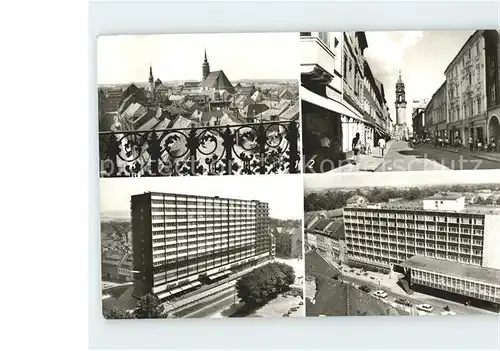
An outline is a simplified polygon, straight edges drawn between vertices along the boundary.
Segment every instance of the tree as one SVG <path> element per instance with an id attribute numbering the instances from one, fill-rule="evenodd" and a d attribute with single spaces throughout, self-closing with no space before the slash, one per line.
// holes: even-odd
<path id="1" fill-rule="evenodd" d="M 116 306 L 115 306 L 110 310 L 105 310 L 104 309 L 103 314 L 106 319 L 132 319 L 134 318 L 133 314 L 120 307 Z"/>
<path id="2" fill-rule="evenodd" d="M 154 294 L 149 293 L 142 296 L 138 302 L 136 308 L 133 313 L 134 317 L 139 319 L 152 318 L 167 318 L 168 314 L 165 310 L 164 306 L 161 303 L 160 299 Z"/>
<path id="3" fill-rule="evenodd" d="M 238 296 L 247 306 L 251 308 L 263 305 L 281 293 L 290 289 L 290 285 L 295 281 L 295 275 L 292 267 L 285 264 L 273 262 L 258 268 L 242 277 L 237 281 L 236 286 Z"/>

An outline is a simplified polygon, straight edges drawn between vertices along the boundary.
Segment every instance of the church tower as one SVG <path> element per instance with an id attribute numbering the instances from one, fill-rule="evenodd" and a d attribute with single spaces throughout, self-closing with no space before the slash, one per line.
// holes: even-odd
<path id="1" fill-rule="evenodd" d="M 148 82 L 148 98 L 152 101 L 154 101 L 155 97 L 155 86 L 154 79 L 152 71 L 152 67 L 150 63 L 149 77 Z"/>
<path id="2" fill-rule="evenodd" d="M 395 130 L 396 136 L 402 139 L 406 138 L 407 136 L 406 108 L 407 102 L 405 96 L 405 86 L 402 80 L 401 71 L 399 71 L 399 77 L 396 83 L 396 98 L 395 102 L 396 116 L 396 121 Z"/>
<path id="3" fill-rule="evenodd" d="M 401 74 L 400 70 L 398 80 L 396 84 L 396 99 L 395 103 L 396 111 L 396 124 L 399 125 L 406 124 L 406 107 L 407 103 L 405 97 L 405 86 L 402 80 Z"/>
<path id="4" fill-rule="evenodd" d="M 210 68 L 209 63 L 207 59 L 207 54 L 205 49 L 204 60 L 204 61 L 202 65 L 202 81 L 206 79 L 210 72 Z"/>

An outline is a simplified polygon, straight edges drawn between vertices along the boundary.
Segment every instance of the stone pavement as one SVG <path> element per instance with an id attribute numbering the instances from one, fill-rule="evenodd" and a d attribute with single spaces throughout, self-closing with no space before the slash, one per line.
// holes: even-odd
<path id="1" fill-rule="evenodd" d="M 386 145 L 385 151 L 383 156 L 381 155 L 379 147 L 373 147 L 371 154 L 361 154 L 359 158 L 359 163 L 354 164 L 354 154 L 346 160 L 346 164 L 329 172 L 361 172 L 359 171 L 373 172 L 382 164 L 385 158 L 389 152 L 393 142 L 391 139 Z"/>
<path id="2" fill-rule="evenodd" d="M 494 162 L 499 162 L 500 164 L 500 152 L 496 152 L 480 151 L 475 150 L 471 152 L 468 148 L 463 147 L 459 148 L 448 147 L 438 147 L 432 144 L 427 144 L 437 149 L 442 149 L 460 154 L 464 156 L 465 157 L 474 157 Z"/>

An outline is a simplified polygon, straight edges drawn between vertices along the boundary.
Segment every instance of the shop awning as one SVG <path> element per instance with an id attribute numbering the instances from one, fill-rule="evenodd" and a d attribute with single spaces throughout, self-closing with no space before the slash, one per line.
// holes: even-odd
<path id="1" fill-rule="evenodd" d="M 167 291 L 168 292 L 165 292 L 158 294 L 158 298 L 161 299 L 163 299 L 172 295 L 171 293 Z"/>
<path id="2" fill-rule="evenodd" d="M 176 294 L 182 291 L 182 289 L 180 288 L 176 288 L 170 291 L 171 296 L 172 295 Z"/>
<path id="3" fill-rule="evenodd" d="M 354 111 L 340 102 L 320 96 L 316 94 L 301 86 L 300 89 L 300 98 L 303 100 L 323 108 L 329 110 L 333 111 L 348 117 L 355 119 L 364 123 L 366 122 L 360 114 Z"/>
<path id="4" fill-rule="evenodd" d="M 232 272 L 229 270 L 226 271 L 217 273 L 217 274 L 207 276 L 212 280 L 217 279 L 221 277 L 229 275 Z"/>

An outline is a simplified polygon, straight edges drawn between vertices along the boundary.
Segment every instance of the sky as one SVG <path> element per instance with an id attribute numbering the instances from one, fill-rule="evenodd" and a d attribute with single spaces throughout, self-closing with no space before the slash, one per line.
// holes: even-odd
<path id="1" fill-rule="evenodd" d="M 97 78 L 98 84 L 124 84 L 134 82 L 147 82 L 149 75 L 149 65 L 152 64 L 154 79 L 159 78 L 163 81 L 180 80 L 201 80 L 204 51 L 206 49 L 211 71 L 224 70 L 229 80 L 250 79 L 299 79 L 300 63 L 299 41 L 297 33 L 243 33 L 241 34 L 186 34 L 102 36 L 98 38 L 97 49 Z"/>
<path id="2" fill-rule="evenodd" d="M 230 198 L 252 200 L 258 200 L 269 203 L 270 217 L 281 219 L 303 219 L 303 179 L 301 175 L 253 175 L 249 176 L 198 176 L 194 178 L 189 176 L 183 177 L 104 178 L 100 178 L 100 213 L 119 211 L 130 211 L 130 201 L 131 195 L 140 194 L 146 192 L 163 192 L 209 196 L 216 196 Z"/>
<path id="3" fill-rule="evenodd" d="M 405 84 L 406 91 L 407 109 L 406 119 L 407 125 L 411 127 L 411 117 L 413 106 L 413 100 L 426 98 L 430 100 L 433 94 L 445 80 L 444 71 L 474 31 L 416 31 L 366 32 L 368 47 L 364 53 L 375 77 L 383 83 L 387 102 L 390 109 L 391 118 L 395 123 L 395 85 L 401 69 L 402 79 Z"/>
<path id="4" fill-rule="evenodd" d="M 494 183 L 496 178 L 500 184 L 500 170 L 469 170 L 453 171 L 447 170 L 445 171 L 407 172 L 398 172 L 358 173 L 337 173 L 309 174 L 304 176 L 304 187 L 306 191 L 334 188 L 382 187 L 387 186 L 403 187 L 420 186 L 445 185 L 466 184 L 489 184 Z"/>

